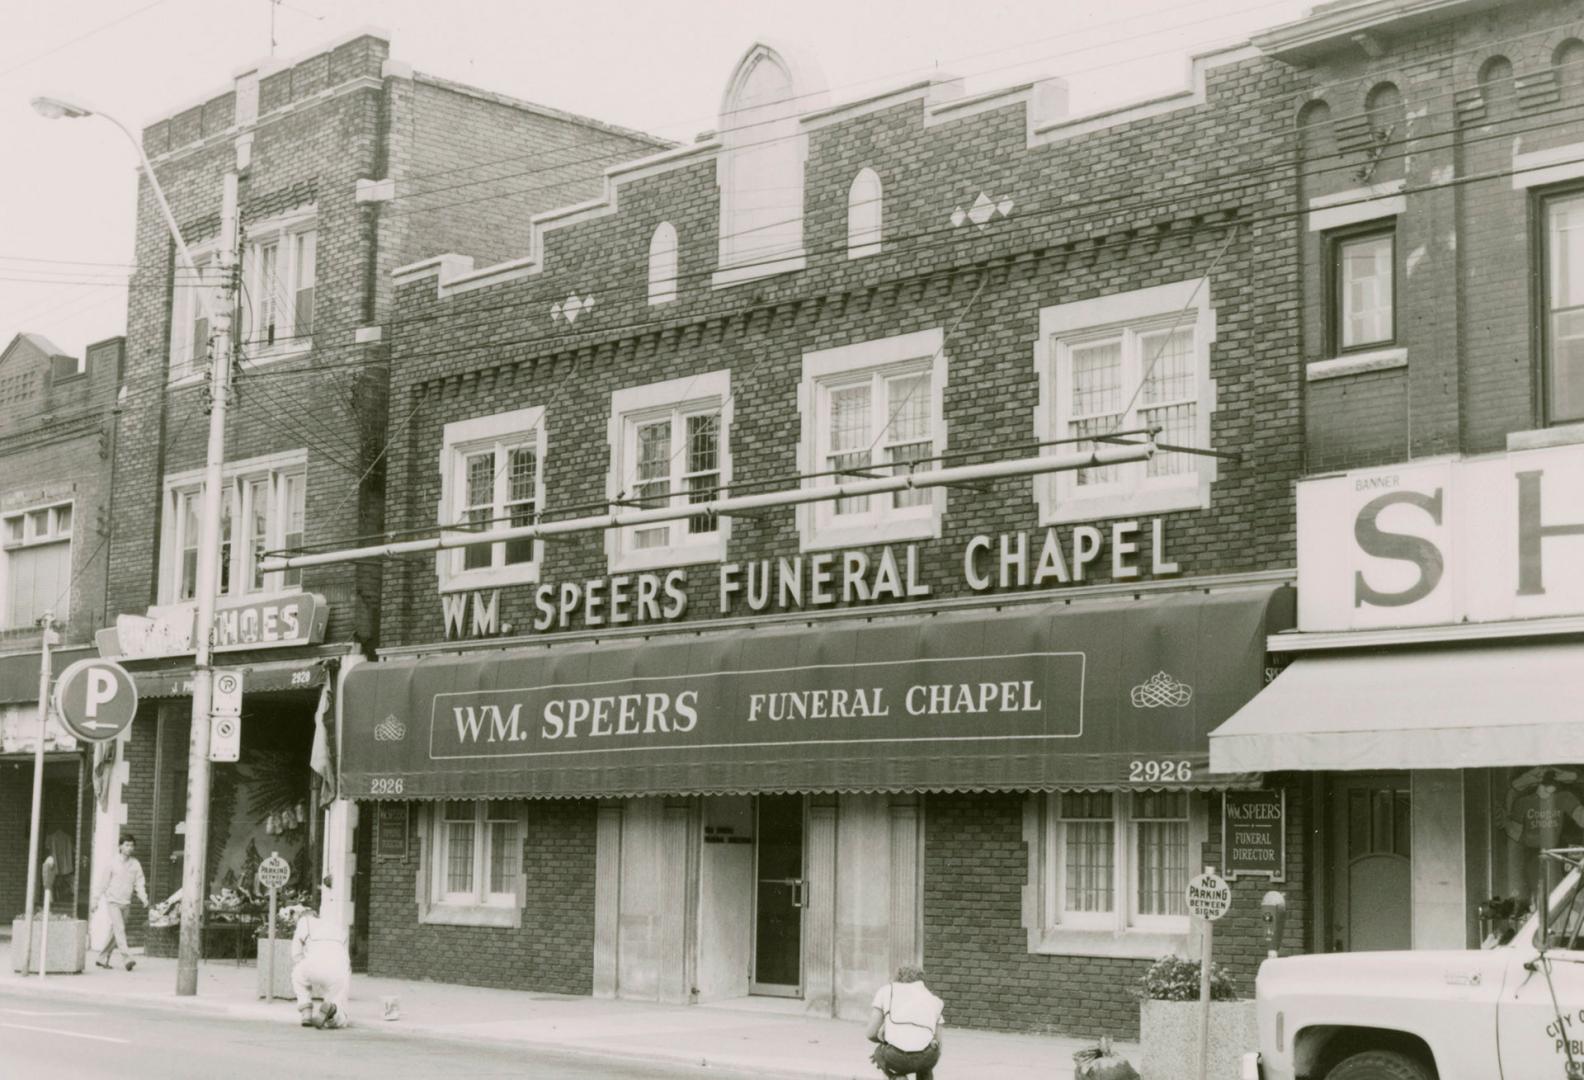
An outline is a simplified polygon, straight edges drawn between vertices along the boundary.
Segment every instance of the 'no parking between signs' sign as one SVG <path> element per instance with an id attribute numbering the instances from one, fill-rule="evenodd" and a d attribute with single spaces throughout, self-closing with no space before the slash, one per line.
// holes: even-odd
<path id="1" fill-rule="evenodd" d="M 80 739 L 93 742 L 110 741 L 130 726 L 137 709 L 137 691 L 131 675 L 117 663 L 97 658 L 86 658 L 73 663 L 62 671 L 56 682 L 54 701 L 56 712 L 70 731 Z"/>

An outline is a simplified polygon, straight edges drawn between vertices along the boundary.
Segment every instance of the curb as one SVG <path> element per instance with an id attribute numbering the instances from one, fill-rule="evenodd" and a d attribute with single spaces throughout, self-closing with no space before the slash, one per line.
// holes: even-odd
<path id="1" fill-rule="evenodd" d="M 708 1069 L 722 1080 L 870 1080 L 871 1072 L 834 1071 L 769 1067 L 761 1060 L 726 1054 L 707 1053 L 699 1055 L 653 1050 L 620 1050 L 494 1033 L 463 1032 L 440 1028 L 360 1022 L 354 1026 L 361 1032 L 380 1032 L 383 1037 L 436 1040 L 457 1043 L 515 1045 L 592 1060 L 626 1064 L 639 1063 Z M 190 997 L 130 995 L 106 988 L 59 986 L 46 979 L 0 978 L 0 990 L 61 1000 L 83 1000 L 131 1006 L 142 1006 L 172 1012 L 193 1011 L 297 1026 L 296 1011 L 277 1011 L 270 1002 L 237 1003 L 196 996 Z M 81 978 L 67 975 L 56 978 Z"/>

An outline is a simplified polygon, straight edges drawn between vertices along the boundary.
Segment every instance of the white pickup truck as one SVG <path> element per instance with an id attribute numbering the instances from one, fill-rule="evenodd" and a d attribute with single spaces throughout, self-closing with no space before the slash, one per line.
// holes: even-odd
<path id="1" fill-rule="evenodd" d="M 1271 959 L 1262 964 L 1256 983 L 1260 1051 L 1244 1061 L 1243 1076 L 1263 1080 L 1584 1080 L 1584 894 L 1577 857 L 1565 860 L 1574 868 L 1551 893 L 1546 920 L 1532 914 L 1508 943 L 1480 950 L 1351 953 Z"/>

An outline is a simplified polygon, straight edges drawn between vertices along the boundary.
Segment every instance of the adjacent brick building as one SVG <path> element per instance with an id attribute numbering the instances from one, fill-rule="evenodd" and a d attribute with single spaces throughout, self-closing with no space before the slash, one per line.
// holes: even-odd
<path id="1" fill-rule="evenodd" d="M 1057 79 L 970 96 L 948 76 L 833 105 L 806 61 L 757 45 L 730 76 L 720 128 L 693 144 L 611 168 L 599 198 L 536 216 L 529 240 L 495 267 L 443 255 L 399 268 L 392 321 L 387 526 L 392 539 L 606 516 L 609 527 L 413 552 L 386 564 L 380 613 L 382 661 L 349 674 L 343 740 L 345 793 L 365 803 L 359 851 L 372 853 L 370 972 L 684 1003 L 763 993 L 801 998 L 810 1012 L 861 1016 L 888 969 L 921 958 L 957 1025 L 1125 1035 L 1136 1031 L 1135 982 L 1154 956 L 1191 947 L 1180 887 L 1202 865 L 1220 865 L 1220 792 L 1258 779 L 1205 775 L 1206 732 L 1262 686 L 1266 632 L 1290 625 L 1294 481 L 1303 470 L 1302 274 L 1293 254 L 1294 69 L 1248 47 L 1196 58 L 1184 93 L 1095 116 L 1068 116 Z M 1169 449 L 1146 461 L 730 513 L 681 515 L 700 502 L 936 469 L 1116 447 L 1088 436 L 1150 428 Z M 1287 793 L 1285 885 L 1297 902 L 1286 945 L 1307 948 L 1308 793 L 1276 775 L 1266 783 Z M 1256 878 L 1240 880 L 1222 954 L 1246 988 L 1263 950 Z M 620 518 L 658 507 L 673 520 Z"/>
<path id="2" fill-rule="evenodd" d="M 338 542 L 384 529 L 391 269 L 431 254 L 460 250 L 492 261 L 526 243 L 534 212 L 596 194 L 604 165 L 667 145 L 651 137 L 425 75 L 391 59 L 387 35 L 368 30 L 294 62 L 267 61 L 214 94 L 144 128 L 141 139 L 194 258 L 195 269 L 180 260 L 147 182 L 139 182 L 135 260 L 127 322 L 127 394 L 117 443 L 115 532 L 106 556 L 111 580 L 105 648 L 135 668 L 143 700 L 97 833 L 102 845 L 127 828 L 139 837 L 152 897 L 163 900 L 179 886 L 190 718 L 190 663 L 213 305 L 235 302 L 235 354 L 225 448 L 224 539 L 216 663 L 243 669 L 246 685 L 239 763 L 215 765 L 208 888 L 250 887 L 257 859 L 277 849 L 298 867 L 294 885 L 314 881 L 321 851 L 346 852 L 347 818 L 334 812 L 329 837 L 320 837 L 319 792 L 308 766 L 316 715 L 339 674 L 378 640 L 381 581 L 377 562 L 346 570 L 266 574 L 258 566 L 265 551 Z M 233 283 L 224 280 L 218 253 L 223 177 L 239 175 L 239 259 Z M 349 900 L 350 866 L 330 895 Z M 175 931 L 169 926 L 150 947 L 171 948 Z"/>

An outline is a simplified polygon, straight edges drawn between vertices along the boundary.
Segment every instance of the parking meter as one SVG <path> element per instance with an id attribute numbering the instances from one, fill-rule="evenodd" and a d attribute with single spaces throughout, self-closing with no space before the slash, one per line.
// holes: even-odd
<path id="1" fill-rule="evenodd" d="M 1278 891 L 1272 890 L 1263 895 L 1261 906 L 1261 917 L 1265 933 L 1268 957 L 1276 957 L 1282 941 L 1286 916 L 1287 903 L 1284 895 Z"/>

